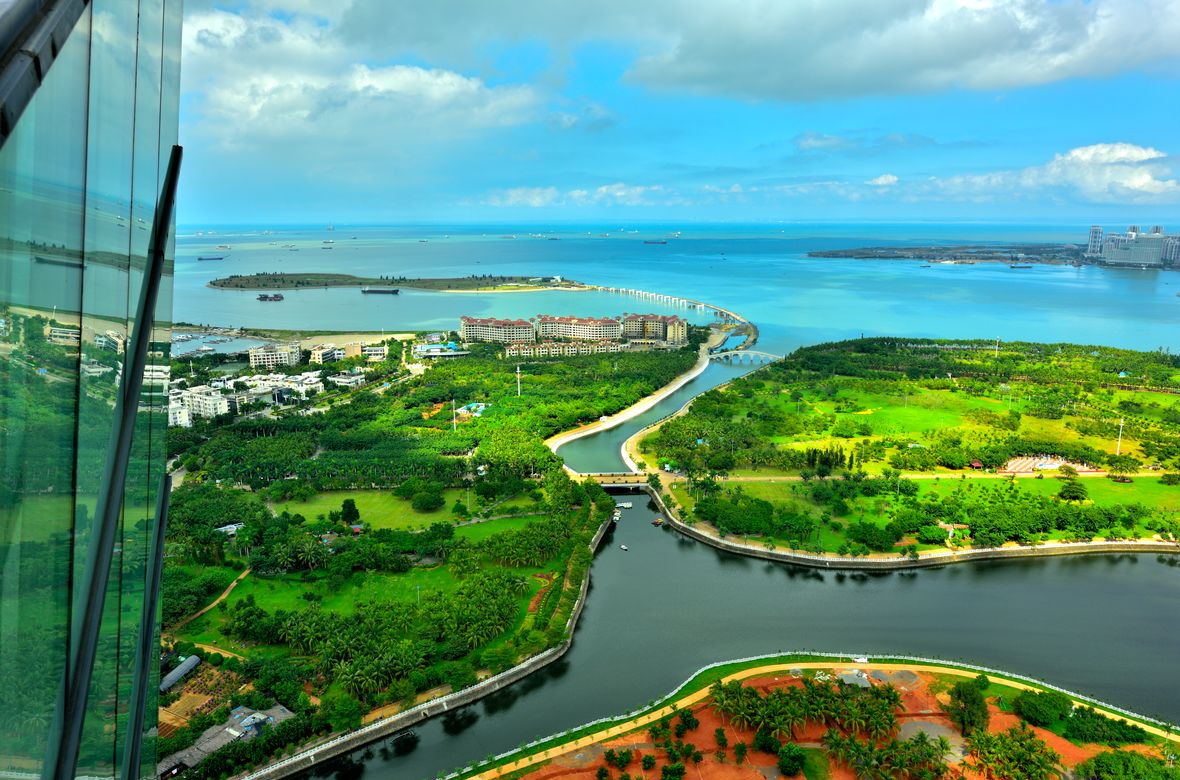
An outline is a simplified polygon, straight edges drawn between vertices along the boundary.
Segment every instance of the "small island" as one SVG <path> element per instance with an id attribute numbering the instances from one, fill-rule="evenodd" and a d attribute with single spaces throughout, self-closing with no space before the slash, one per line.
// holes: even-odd
<path id="1" fill-rule="evenodd" d="M 477 275 L 448 278 L 412 278 L 401 276 L 366 277 L 347 274 L 310 272 L 302 273 L 272 273 L 236 274 L 210 281 L 209 286 L 214 288 L 244 290 L 291 290 L 335 287 L 388 288 L 395 287 L 447 292 L 491 292 L 534 291 L 550 289 L 572 290 L 589 289 L 581 283 L 558 276 L 529 277 L 525 276 Z"/>
<path id="2" fill-rule="evenodd" d="M 1089 260 L 1080 248 L 1072 244 L 1035 244 L 954 245 L 936 246 L 928 245 L 886 246 L 810 251 L 807 256 L 814 258 L 838 258 L 884 260 L 918 260 L 930 263 L 968 265 L 979 263 L 1006 263 L 1015 268 L 1026 268 L 1032 263 L 1058 265 L 1070 264 L 1079 265 Z"/>

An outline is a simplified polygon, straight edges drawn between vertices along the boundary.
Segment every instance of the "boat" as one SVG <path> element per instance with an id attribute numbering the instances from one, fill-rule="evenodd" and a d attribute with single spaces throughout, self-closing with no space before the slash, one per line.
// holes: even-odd
<path id="1" fill-rule="evenodd" d="M 925 264 L 918 267 L 922 268 L 928 268 L 933 267 L 929 264 Z"/>
<path id="2" fill-rule="evenodd" d="M 219 245 L 215 247 L 215 249 L 220 250 L 229 250 L 232 248 L 228 245 Z"/>
<path id="3" fill-rule="evenodd" d="M 329 239 L 327 239 L 322 241 L 323 244 L 333 244 L 335 240 Z"/>
<path id="4" fill-rule="evenodd" d="M 646 240 L 642 243 L 652 245 L 666 245 L 668 242 L 665 240 Z"/>
<path id="5" fill-rule="evenodd" d="M 628 551 L 629 548 L 624 544 L 620 544 L 620 549 L 624 551 Z"/>
<path id="6" fill-rule="evenodd" d="M 1011 264 L 1009 269 L 1031 269 L 1033 266 L 1030 264 Z"/>
<path id="7" fill-rule="evenodd" d="M 652 525 L 657 527 L 662 526 L 664 520 L 660 517 L 655 517 L 651 522 Z"/>
<path id="8" fill-rule="evenodd" d="M 321 249 L 330 250 L 334 248 L 335 247 L 328 245 L 324 245 L 326 246 L 321 246 Z"/>
<path id="9" fill-rule="evenodd" d="M 387 288 L 367 287 L 363 287 L 361 292 L 365 294 L 385 294 L 396 295 L 400 293 L 399 288 Z"/>
<path id="10" fill-rule="evenodd" d="M 206 255 L 204 256 L 198 256 L 197 259 L 199 261 L 211 261 L 224 260 L 228 255 Z"/>
<path id="11" fill-rule="evenodd" d="M 629 501 L 625 502 L 620 502 L 616 504 L 617 508 L 627 509 L 631 509 L 633 507 L 633 503 Z"/>
<path id="12" fill-rule="evenodd" d="M 257 301 L 272 302 L 284 301 L 284 297 L 280 292 L 275 294 L 261 294 L 257 296 Z"/>
<path id="13" fill-rule="evenodd" d="M 211 353 L 216 351 L 214 347 L 206 346 L 201 346 L 196 348 L 195 352 L 200 353 Z"/>

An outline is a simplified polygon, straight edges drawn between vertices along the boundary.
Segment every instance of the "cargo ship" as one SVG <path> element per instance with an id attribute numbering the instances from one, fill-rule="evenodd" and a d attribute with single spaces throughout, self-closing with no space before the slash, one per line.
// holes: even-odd
<path id="1" fill-rule="evenodd" d="M 1011 264 L 1009 269 L 1031 269 L 1033 266 L 1030 264 Z"/>
<path id="2" fill-rule="evenodd" d="M 257 296 L 257 301 L 272 302 L 284 301 L 284 296 L 280 293 L 276 294 L 261 294 Z"/>
<path id="3" fill-rule="evenodd" d="M 207 255 L 205 256 L 198 256 L 197 261 L 213 261 L 224 260 L 228 255 Z"/>
<path id="4" fill-rule="evenodd" d="M 666 245 L 668 242 L 665 240 L 646 240 L 642 243 L 652 245 Z"/>
<path id="5" fill-rule="evenodd" d="M 399 288 L 393 288 L 363 287 L 361 291 L 364 294 L 378 294 L 399 295 Z"/>

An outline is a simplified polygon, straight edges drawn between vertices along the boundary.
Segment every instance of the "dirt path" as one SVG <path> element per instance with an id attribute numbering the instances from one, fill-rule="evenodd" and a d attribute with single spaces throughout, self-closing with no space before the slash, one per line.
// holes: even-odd
<path id="1" fill-rule="evenodd" d="M 473 776 L 470 780 L 492 780 L 628 733 L 644 727 L 677 710 L 697 704 L 711 695 L 710 687 L 705 687 L 659 709 L 555 747 L 533 754 Z M 867 671 L 906 671 L 953 675 L 974 679 L 979 672 L 925 664 L 893 664 L 818 662 L 800 662 L 784 664 L 776 664 L 742 670 L 721 679 L 724 683 L 756 677 L 788 673 L 793 669 L 859 669 Z M 1139 724 L 1151 734 L 1180 744 L 1180 736 L 1148 724 Z M 1030 685 L 1005 678 L 998 678 L 1005 685 L 1021 690 L 1041 690 Z"/>
<path id="2" fill-rule="evenodd" d="M 243 660 L 247 660 L 244 656 L 221 648 L 211 644 L 195 643 L 195 646 L 203 650 Z"/>
<path id="3" fill-rule="evenodd" d="M 172 627 L 167 633 L 170 637 L 175 632 L 189 623 L 205 614 L 227 598 L 237 585 L 251 573 L 252 569 L 248 568 L 243 572 L 211 603 L 197 612 L 187 617 Z M 228 651 L 217 650 L 223 653 Z M 236 655 L 232 653 L 227 653 L 230 655 Z M 240 658 L 243 656 L 236 656 Z"/>

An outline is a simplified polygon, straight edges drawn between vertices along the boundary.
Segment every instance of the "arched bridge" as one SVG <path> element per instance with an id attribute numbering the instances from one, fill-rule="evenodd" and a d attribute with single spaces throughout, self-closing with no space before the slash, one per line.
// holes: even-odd
<path id="1" fill-rule="evenodd" d="M 771 363 L 783 359 L 783 356 L 755 350 L 729 350 L 713 353 L 709 355 L 709 360 L 722 360 L 726 362 L 737 363 L 743 363 L 747 362 L 747 357 L 750 363 Z"/>

